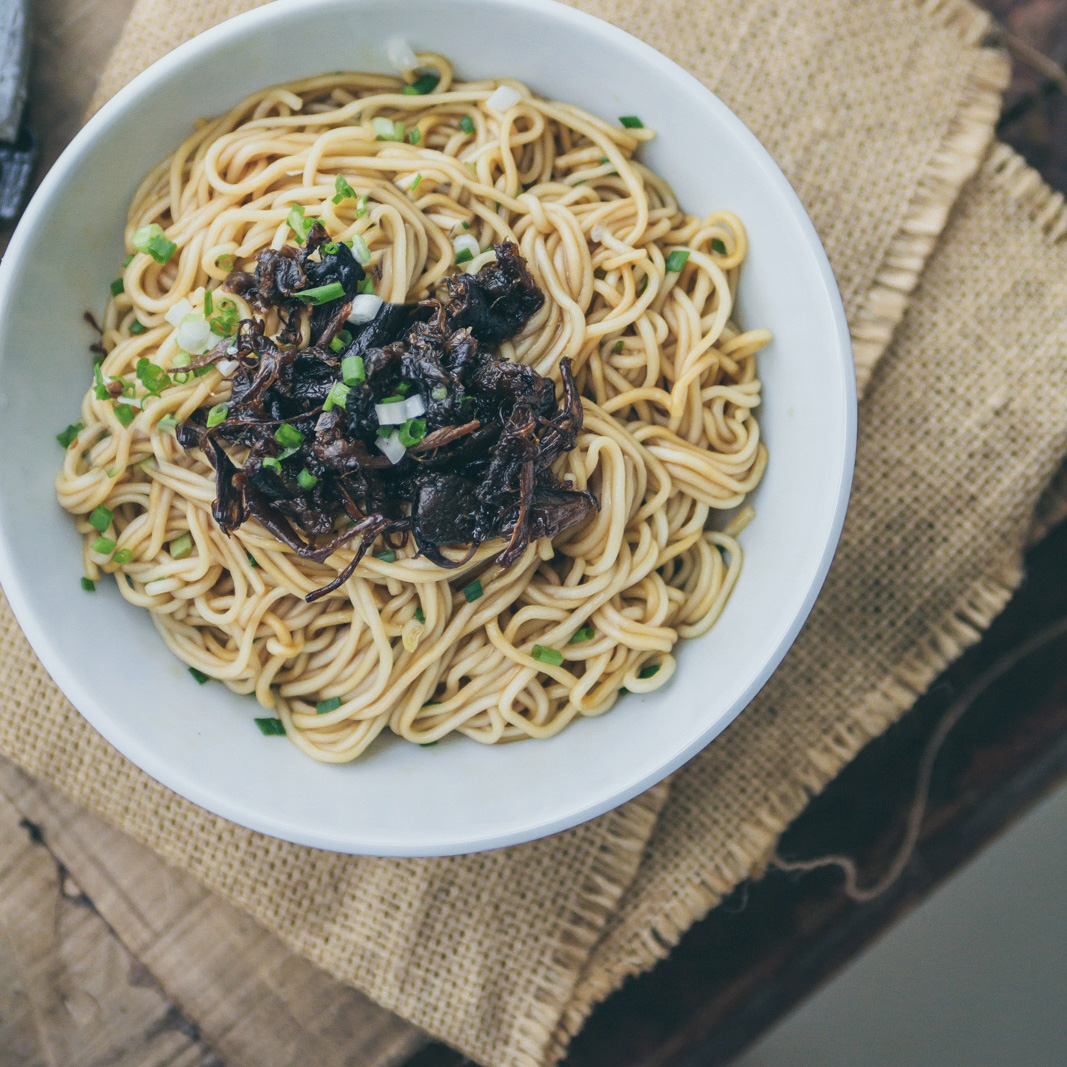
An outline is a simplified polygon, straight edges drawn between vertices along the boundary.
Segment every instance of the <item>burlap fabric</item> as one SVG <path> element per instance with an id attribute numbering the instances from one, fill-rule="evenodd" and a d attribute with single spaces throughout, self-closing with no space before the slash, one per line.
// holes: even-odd
<path id="1" fill-rule="evenodd" d="M 850 318 L 863 397 L 855 495 L 840 550 L 821 599 L 795 647 L 760 697 L 715 744 L 667 782 L 614 813 L 552 839 L 492 854 L 441 860 L 392 861 L 346 857 L 295 847 L 242 830 L 181 800 L 133 768 L 96 736 L 55 690 L 21 637 L 5 605 L 0 606 L 0 750 L 108 817 L 252 913 L 299 952 L 485 1064 L 531 1067 L 557 1059 L 592 1004 L 629 974 L 648 966 L 733 885 L 760 868 L 784 827 L 858 749 L 904 711 L 943 665 L 974 639 L 1011 593 L 1039 498 L 1067 450 L 1067 220 L 1061 203 L 1005 148 L 986 154 L 1007 69 L 1002 57 L 981 46 L 986 19 L 963 1 L 918 4 L 912 0 L 692 0 L 688 3 L 585 0 L 580 5 L 631 30 L 682 62 L 718 91 L 767 144 L 802 196 L 830 253 Z M 254 3 L 140 0 L 104 80 L 101 99 L 175 43 Z M 1045 498 L 1044 522 L 1060 512 L 1063 497 Z"/>

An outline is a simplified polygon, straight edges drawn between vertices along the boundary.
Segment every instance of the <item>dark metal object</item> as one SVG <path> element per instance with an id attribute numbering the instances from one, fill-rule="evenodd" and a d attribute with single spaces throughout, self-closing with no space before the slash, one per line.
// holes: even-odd
<path id="1" fill-rule="evenodd" d="M 0 0 L 0 224 L 13 223 L 19 216 L 30 188 L 37 156 L 37 142 L 23 119 L 28 90 L 29 58 L 29 15 L 28 0 Z"/>

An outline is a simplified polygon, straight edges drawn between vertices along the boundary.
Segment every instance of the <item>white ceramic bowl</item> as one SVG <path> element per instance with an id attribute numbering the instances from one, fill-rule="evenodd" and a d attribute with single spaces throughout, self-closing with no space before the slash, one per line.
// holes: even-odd
<path id="1" fill-rule="evenodd" d="M 528 841 L 579 824 L 645 791 L 712 741 L 751 700 L 786 652 L 811 608 L 839 537 L 852 473 L 855 433 L 853 371 L 846 325 L 830 267 L 802 206 L 773 161 L 739 120 L 695 79 L 635 38 L 573 9 L 541 0 L 284 0 L 224 23 L 174 51 L 122 90 L 87 124 L 42 183 L 0 264 L 0 581 L 26 634 L 48 671 L 87 720 L 134 763 L 179 794 L 237 823 L 294 842 L 347 852 L 386 855 L 451 855 Z M 146 613 L 125 603 L 108 580 L 91 596 L 80 591 L 80 539 L 54 499 L 53 482 L 62 458 L 54 436 L 74 417 L 91 374 L 82 311 L 100 308 L 119 263 L 126 206 L 143 175 L 183 139 L 196 117 L 217 114 L 260 86 L 335 69 L 389 69 L 384 44 L 396 35 L 453 58 L 461 77 L 514 76 L 542 95 L 572 102 L 610 119 L 637 112 L 659 135 L 642 152 L 647 163 L 670 180 L 687 210 L 700 213 L 727 206 L 743 218 L 752 244 L 739 295 L 743 320 L 772 329 L 775 340 L 759 357 L 766 398 L 759 414 L 771 461 L 755 500 L 758 520 L 743 534 L 744 572 L 719 624 L 704 638 L 679 646 L 677 676 L 658 693 L 628 696 L 602 718 L 578 722 L 553 739 L 488 748 L 458 736 L 426 750 L 406 743 L 379 744 L 365 760 L 340 767 L 313 762 L 281 739 L 260 737 L 248 702 L 218 685 L 197 686 L 160 640 Z"/>

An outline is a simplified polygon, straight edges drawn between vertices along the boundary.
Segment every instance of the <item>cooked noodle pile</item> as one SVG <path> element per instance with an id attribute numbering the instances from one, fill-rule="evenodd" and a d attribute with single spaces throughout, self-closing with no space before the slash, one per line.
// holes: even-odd
<path id="1" fill-rule="evenodd" d="M 333 74 L 263 90 L 200 128 L 143 180 L 125 226 L 128 250 L 141 227 L 156 222 L 178 249 L 169 259 L 138 252 L 126 264 L 103 323 L 101 378 L 118 397 L 90 387 L 57 484 L 59 502 L 78 517 L 88 579 L 112 572 L 125 599 L 148 610 L 167 644 L 187 665 L 274 710 L 292 741 L 314 758 L 338 762 L 356 758 L 384 728 L 423 745 L 456 730 L 484 743 L 554 735 L 575 717 L 602 714 L 626 691 L 645 692 L 662 686 L 674 672 L 673 645 L 711 628 L 737 580 L 742 555 L 733 534 L 708 529 L 711 512 L 740 507 L 767 463 L 753 411 L 761 396 L 754 355 L 770 338 L 766 330 L 741 331 L 731 316 L 747 239 L 738 218 L 724 211 L 700 218 L 682 212 L 667 184 L 633 158 L 650 131 L 616 126 L 573 106 L 541 100 L 514 82 L 456 82 L 444 58 L 423 53 L 419 64 L 441 77 L 429 94 L 403 93 L 401 78 L 369 74 Z M 228 538 L 211 518 L 215 474 L 200 452 L 181 449 L 172 428 L 196 410 L 228 399 L 229 383 L 217 367 L 200 376 L 187 372 L 167 311 L 184 297 L 197 309 L 232 269 L 250 269 L 258 250 L 296 240 L 286 221 L 294 204 L 324 223 L 333 241 L 362 237 L 370 251 L 368 270 L 378 296 L 395 303 L 430 298 L 446 274 L 481 268 L 497 241 L 516 241 L 546 299 L 544 307 L 501 352 L 560 383 L 559 360 L 570 356 L 584 405 L 584 430 L 555 469 L 561 480 L 594 493 L 602 508 L 582 525 L 532 545 L 505 571 L 491 562 L 502 542 L 483 543 L 465 565 L 450 571 L 415 556 L 410 538 L 392 560 L 368 555 L 341 589 L 311 604 L 304 601 L 352 558 L 349 546 L 321 565 L 300 559 L 252 520 Z M 145 357 L 178 380 L 153 394 L 134 371 Z M 501 113 L 487 101 L 501 83 L 515 87 L 522 100 Z M 455 238 L 469 233 L 484 251 L 457 267 Z M 332 202 L 341 174 L 357 195 Z"/>

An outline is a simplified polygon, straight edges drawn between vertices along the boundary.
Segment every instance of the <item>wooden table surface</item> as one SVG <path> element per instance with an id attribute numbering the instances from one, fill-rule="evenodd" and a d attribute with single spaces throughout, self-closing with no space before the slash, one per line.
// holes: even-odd
<path id="1" fill-rule="evenodd" d="M 725 1063 L 895 921 L 1067 775 L 1067 525 L 1061 523 L 1029 552 L 1027 581 L 982 641 L 949 670 L 909 714 L 863 752 L 790 829 L 779 850 L 787 858 L 848 851 L 875 880 L 899 845 L 922 751 L 944 715 L 967 709 L 935 764 L 928 809 L 916 850 L 899 880 L 876 900 L 857 904 L 843 895 L 840 874 L 826 870 L 801 877 L 778 872 L 744 887 L 689 932 L 669 958 L 597 1008 L 566 1060 L 569 1067 L 654 1067 Z M 463 1059 L 300 960 L 251 920 L 98 819 L 0 759 L 0 1067 L 336 1067 L 389 1062 L 411 1067 L 457 1067 Z M 36 0 L 30 121 L 43 142 L 40 176 L 71 137 L 133 0 Z M 999 132 L 1059 189 L 1067 192 L 1067 100 L 1062 79 L 1038 58 L 1017 63 Z M 1024 43 L 1061 64 L 1067 62 L 1067 0 L 986 0 L 997 19 Z"/>

